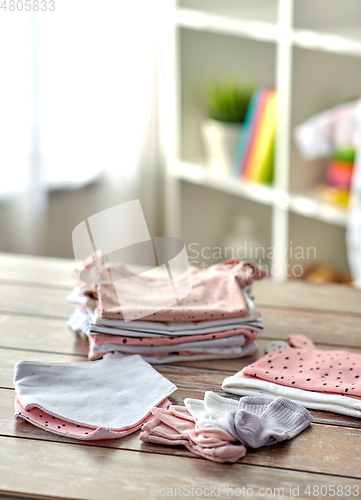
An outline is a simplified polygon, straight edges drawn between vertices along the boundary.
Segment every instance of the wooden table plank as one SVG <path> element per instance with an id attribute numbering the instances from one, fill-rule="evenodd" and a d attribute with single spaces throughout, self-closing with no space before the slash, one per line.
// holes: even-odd
<path id="1" fill-rule="evenodd" d="M 67 289 L 71 290 L 74 285 L 74 281 L 71 275 L 71 271 L 75 266 L 75 261 L 72 259 L 68 259 L 49 257 L 32 256 L 17 254 L 0 253 L 0 282 L 26 285 L 42 285 L 45 287 L 53 287 Z"/>
<path id="2" fill-rule="evenodd" d="M 361 485 L 360 479 L 299 471 L 286 471 L 278 467 L 278 459 L 267 467 L 255 466 L 244 463 L 246 457 L 236 464 L 218 464 L 196 457 L 166 456 L 166 467 L 164 467 L 165 455 L 158 453 L 152 453 L 149 446 L 144 445 L 145 454 L 126 450 L 81 444 L 70 445 L 66 443 L 42 441 L 40 447 L 38 440 L 0 437 L 0 446 L 7 455 L 0 458 L 0 491 L 46 495 L 50 491 L 53 496 L 69 498 L 103 499 L 106 490 L 106 499 L 119 498 L 120 492 L 128 498 L 150 498 L 152 485 L 174 488 L 189 485 L 199 486 L 228 484 L 229 488 L 240 488 L 244 485 L 248 488 L 287 488 L 300 486 L 300 498 L 307 498 L 305 491 L 308 484 L 329 485 Z M 290 457 L 290 450 L 285 450 L 283 454 L 278 454 L 286 460 Z M 280 496 L 278 491 L 269 498 L 276 498 Z M 275 457 L 268 457 L 270 462 Z M 138 476 L 143 472 L 140 481 Z M 273 468 L 277 462 L 277 469 Z"/>
<path id="3" fill-rule="evenodd" d="M 314 343 L 323 344 L 332 344 L 340 346 L 361 347 L 361 318 L 357 316 L 338 315 L 331 312 L 324 313 L 309 311 L 305 312 L 303 311 L 263 308 L 259 308 L 264 324 L 263 338 L 280 339 L 286 339 L 291 334 L 300 334 L 305 335 L 312 339 Z"/>
<path id="4" fill-rule="evenodd" d="M 151 498 L 151 485 L 167 488 L 200 487 L 226 485 L 230 488 L 254 488 L 256 494 L 259 488 L 271 488 L 272 492 L 267 498 L 280 498 L 280 491 L 273 488 L 283 488 L 287 496 L 290 487 L 300 487 L 299 498 L 311 498 L 304 493 L 308 485 L 342 485 L 361 486 L 361 481 L 356 479 L 304 472 L 291 471 L 286 476 L 284 470 L 278 468 L 253 466 L 240 463 L 234 464 L 219 464 L 196 458 L 166 456 L 166 464 L 164 455 L 153 453 L 136 453 L 129 451 L 81 444 L 70 446 L 68 444 L 43 441 L 40 447 L 38 441 L 30 439 L 17 439 L 6 437 L 0 437 L 0 447 L 4 452 L 0 458 L 0 466 L 1 478 L 0 491 L 5 493 L 9 492 L 49 496 L 53 498 L 72 498 L 90 500 L 109 500 L 123 498 L 140 500 Z M 205 498 L 204 494 L 196 497 Z M 225 492 L 221 497 L 225 498 Z"/>
<path id="5" fill-rule="evenodd" d="M 88 355 L 88 341 L 86 335 L 75 335 L 68 327 L 64 319 L 43 318 L 28 316 L 23 316 L 0 314 L 0 347 L 23 349 L 55 353 Z"/>
<path id="6" fill-rule="evenodd" d="M 258 307 L 272 307 L 284 309 L 298 309 L 310 311 L 322 311 L 336 313 L 343 313 L 361 316 L 361 290 L 357 290 L 351 286 L 339 284 L 332 284 L 318 285 L 306 283 L 300 280 L 291 280 L 285 283 L 277 283 L 265 278 L 264 280 L 254 283 L 253 290 L 255 298 L 255 302 Z"/>
<path id="7" fill-rule="evenodd" d="M 67 294 L 66 290 L 53 289 L 38 287 L 15 285 L 8 285 L 0 284 L 0 312 L 5 313 L 11 312 L 11 313 L 50 317 L 53 317 L 67 320 L 74 310 L 74 305 L 67 303 L 65 299 Z"/>

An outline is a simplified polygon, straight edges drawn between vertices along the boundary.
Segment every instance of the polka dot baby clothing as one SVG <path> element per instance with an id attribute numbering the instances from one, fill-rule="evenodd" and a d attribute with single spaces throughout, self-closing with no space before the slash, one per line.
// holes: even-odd
<path id="1" fill-rule="evenodd" d="M 268 354 L 242 370 L 242 376 L 253 377 L 291 387 L 307 390 L 348 396 L 361 399 L 361 356 L 347 351 L 325 351 L 316 349 L 308 339 L 303 340 L 301 336 L 297 336 L 297 340 L 302 340 L 297 343 L 298 347 L 276 351 Z M 291 345 L 296 336 L 292 336 L 288 339 Z M 302 346 L 302 341 L 307 343 Z"/>
<path id="2" fill-rule="evenodd" d="M 300 335 L 291 335 L 288 340 L 293 347 L 288 349 L 283 349 L 269 353 L 231 377 L 225 379 L 222 386 L 226 391 L 238 394 L 253 394 L 262 393 L 285 396 L 309 408 L 329 410 L 349 415 L 361 417 L 361 355 L 341 350 L 327 351 L 316 349 L 310 340 Z"/>
<path id="3" fill-rule="evenodd" d="M 36 407 L 29 410 L 25 410 L 15 395 L 15 419 L 27 421 L 38 427 L 50 432 L 67 437 L 70 437 L 83 440 L 111 439 L 116 438 L 120 438 L 130 434 L 140 429 L 142 425 L 152 420 L 156 417 L 151 413 L 143 420 L 134 426 L 123 430 L 116 430 L 100 428 L 95 429 L 67 421 L 51 415 Z M 172 404 L 167 398 L 156 407 L 159 408 L 165 408 Z"/>
<path id="4" fill-rule="evenodd" d="M 254 354 L 258 349 L 256 341 L 247 341 L 244 345 L 244 340 L 242 340 L 241 345 L 230 347 L 198 348 L 189 348 L 189 350 L 178 350 L 177 346 L 173 346 L 169 351 L 159 352 L 151 347 L 144 349 L 136 349 L 142 355 L 143 359 L 152 364 L 161 364 L 180 361 L 188 361 L 224 358 L 236 358 Z M 127 349 L 123 349 L 121 344 L 115 344 L 111 343 L 98 345 L 94 344 L 92 336 L 89 336 L 89 351 L 88 356 L 91 361 L 103 357 L 105 353 L 114 352 L 122 354 L 127 354 Z"/>
<path id="5" fill-rule="evenodd" d="M 237 259 L 231 259 L 221 264 L 215 265 L 205 269 L 191 267 L 191 276 L 192 288 L 190 293 L 182 300 L 156 313 L 144 314 L 148 307 L 146 302 L 142 303 L 142 314 L 141 319 L 149 321 L 166 322 L 183 322 L 212 320 L 247 316 L 248 310 L 246 302 L 242 293 L 242 288 L 252 284 L 253 280 L 258 280 L 266 276 L 265 270 L 249 262 L 242 262 Z M 96 297 L 98 301 L 98 310 L 100 318 L 115 319 L 123 319 L 122 309 L 131 307 L 132 303 L 139 309 L 139 295 L 133 295 L 129 280 L 123 279 L 132 276 L 133 281 L 139 282 L 143 288 L 143 294 L 152 297 L 153 294 L 144 294 L 144 288 L 151 288 L 156 286 L 159 291 L 161 279 L 142 277 L 142 274 L 132 275 L 123 264 L 119 263 L 111 266 L 112 279 L 117 283 L 117 287 L 124 286 L 124 290 L 115 291 L 114 284 L 99 284 L 94 293 L 94 287 L 82 282 L 76 270 L 73 274 L 77 281 L 77 285 L 92 298 Z M 95 272 L 89 263 L 88 268 L 89 273 Z M 95 258 L 94 267 L 99 260 Z M 153 305 L 148 309 L 153 312 Z M 119 304 L 119 296 L 123 303 Z"/>
<path id="6" fill-rule="evenodd" d="M 18 401 L 25 411 L 35 408 L 44 412 L 49 416 L 61 419 L 74 424 L 95 429 L 109 429 L 113 431 L 122 431 L 132 428 L 141 423 L 151 410 L 176 390 L 176 386 L 169 381 L 155 370 L 139 356 L 135 355 L 124 358 L 112 358 L 91 362 L 86 362 L 62 364 L 52 364 L 22 361 L 15 366 L 14 384 Z"/>
<path id="7" fill-rule="evenodd" d="M 123 299 L 128 302 L 132 300 L 132 287 L 129 280 L 124 279 L 129 273 L 122 263 L 111 265 L 113 279 L 118 278 L 117 283 L 125 288 L 121 294 L 115 292 L 110 284 L 98 283 L 95 293 L 92 287 L 82 285 L 78 275 L 77 280 L 79 286 L 67 297 L 67 301 L 79 305 L 67 323 L 74 332 L 83 331 L 89 338 L 89 360 L 98 360 L 106 353 L 117 352 L 124 354 L 138 354 L 151 364 L 161 364 L 180 361 L 238 358 L 253 354 L 259 349 L 255 341 L 263 327 L 260 316 L 254 304 L 250 285 L 254 279 L 261 279 L 265 273 L 252 264 L 233 259 L 204 270 L 192 268 L 192 289 L 188 296 L 173 306 L 144 317 L 143 310 L 141 318 L 131 321 L 125 321 L 123 314 Z M 99 264 L 101 258 L 96 260 L 98 268 L 94 262 L 86 265 L 86 272 L 95 279 L 100 272 L 103 277 L 105 271 Z M 96 298 L 97 308 L 92 312 L 88 298 Z M 135 275 L 136 280 L 143 280 L 142 275 Z M 147 278 L 151 287 L 153 279 Z"/>

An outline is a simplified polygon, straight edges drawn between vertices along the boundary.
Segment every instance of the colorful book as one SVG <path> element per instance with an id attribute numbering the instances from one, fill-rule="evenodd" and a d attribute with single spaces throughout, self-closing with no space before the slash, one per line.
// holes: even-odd
<path id="1" fill-rule="evenodd" d="M 254 145 L 247 170 L 247 179 L 254 182 L 261 182 L 261 178 L 268 177 L 269 174 L 264 174 L 263 169 L 269 169 L 271 160 L 270 156 L 270 152 L 273 148 L 273 144 L 276 126 L 276 95 L 275 91 L 270 91 L 266 97 L 262 115 L 260 116 L 259 123 L 254 141 Z"/>
<path id="2" fill-rule="evenodd" d="M 261 115 L 265 97 L 268 91 L 267 89 L 262 89 L 255 92 L 255 100 L 252 107 L 249 111 L 249 116 L 247 128 L 245 132 L 245 136 L 246 136 L 243 140 L 245 141 L 240 160 L 239 167 L 239 176 L 243 177 L 248 164 L 248 160 L 252 147 L 253 141 L 258 124 L 260 114 Z"/>
<path id="3" fill-rule="evenodd" d="M 268 94 L 273 91 L 268 89 L 264 89 L 261 93 L 259 97 L 259 102 L 257 107 L 256 112 L 252 121 L 252 126 L 250 130 L 250 135 L 246 150 L 242 167 L 242 172 L 241 174 L 243 178 L 249 180 L 250 176 L 251 167 L 256 148 L 256 143 L 262 118 L 266 104 L 268 100 Z"/>
<path id="4" fill-rule="evenodd" d="M 247 111 L 241 134 L 240 140 L 237 151 L 234 172 L 234 177 L 240 177 L 243 163 L 248 141 L 249 141 L 251 134 L 251 127 L 252 121 L 256 112 L 257 107 L 259 103 L 259 98 L 262 90 L 256 90 L 253 94 L 249 105 Z"/>
<path id="5" fill-rule="evenodd" d="M 271 141 L 269 149 L 266 156 L 265 161 L 257 181 L 258 182 L 266 184 L 272 184 L 274 176 L 274 165 L 275 143 L 275 133 L 274 133 Z"/>

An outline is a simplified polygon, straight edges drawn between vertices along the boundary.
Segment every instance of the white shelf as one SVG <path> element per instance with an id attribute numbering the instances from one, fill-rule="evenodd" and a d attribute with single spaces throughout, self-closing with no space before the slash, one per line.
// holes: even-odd
<path id="1" fill-rule="evenodd" d="M 172 173 L 177 179 L 196 185 L 204 187 L 236 196 L 265 205 L 286 209 L 293 213 L 306 217 L 339 226 L 344 227 L 346 223 L 347 214 L 346 210 L 337 207 L 317 198 L 312 192 L 292 193 L 280 191 L 270 186 L 254 183 L 247 182 L 230 177 L 222 177 L 213 175 L 206 167 L 200 165 L 201 162 L 197 163 L 179 161 L 173 166 Z"/>
<path id="2" fill-rule="evenodd" d="M 354 28 L 350 27 L 342 28 L 329 29 L 326 31 L 302 29 L 293 29 L 293 42 L 295 46 L 307 49 L 324 51 L 337 54 L 341 54 L 355 56 L 361 56 L 361 33 Z"/>
<path id="3" fill-rule="evenodd" d="M 215 176 L 204 167 L 190 162 L 178 161 L 175 165 L 172 172 L 174 176 L 180 180 L 193 184 L 237 196 L 269 206 L 273 205 L 274 191 L 272 187 L 262 185 L 258 184 L 239 181 L 231 177 L 223 177 Z"/>
<path id="4" fill-rule="evenodd" d="M 231 18 L 237 20 L 257 21 L 274 24 L 277 24 L 277 8 L 278 0 L 194 0 L 180 0 L 178 3 L 178 7 L 184 9 L 200 11 L 210 14 Z"/>
<path id="5" fill-rule="evenodd" d="M 338 226 L 345 227 L 347 218 L 347 213 L 346 209 L 340 208 L 320 199 L 311 192 L 307 192 L 303 193 L 289 193 L 289 210 L 294 213 L 306 217 L 318 220 Z"/>
<path id="6" fill-rule="evenodd" d="M 264 22 L 248 20 L 241 20 L 217 14 L 210 13 L 203 11 L 198 11 L 190 9 L 185 9 L 181 8 L 176 10 L 176 24 L 180 27 L 191 29 L 195 29 L 199 31 L 211 32 L 228 35 L 243 37 L 256 40 L 274 42 L 278 40 L 277 28 L 276 24 Z"/>
<path id="7" fill-rule="evenodd" d="M 177 26 L 194 30 L 241 37 L 260 41 L 273 42 L 279 42 L 284 35 L 277 24 L 278 23 L 257 20 L 256 15 L 253 20 L 251 15 L 240 18 L 232 15 L 228 12 L 220 13 L 204 10 L 197 10 L 185 8 L 177 8 L 175 16 L 175 21 Z M 356 27 L 349 26 L 339 27 L 316 28 L 310 29 L 296 28 L 289 30 L 289 34 L 290 42 L 296 46 L 307 49 L 324 51 L 337 54 L 341 54 L 357 56 L 361 55 L 361 31 Z"/>

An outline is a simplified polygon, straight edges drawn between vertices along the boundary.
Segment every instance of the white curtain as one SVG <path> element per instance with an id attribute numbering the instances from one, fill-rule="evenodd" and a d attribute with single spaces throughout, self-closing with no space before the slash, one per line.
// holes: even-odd
<path id="1" fill-rule="evenodd" d="M 127 199 L 133 199 L 145 194 L 142 183 L 148 178 L 146 193 L 151 208 L 155 190 L 156 169 L 159 163 L 158 149 L 156 87 L 156 25 L 157 17 L 156 0 L 102 0 L 55 0 L 55 11 L 5 12 L 0 15 L 0 165 L 2 176 L 0 187 L 1 221 L 2 227 L 7 224 L 7 237 L 13 237 L 15 250 L 36 253 L 41 242 L 49 189 L 62 189 L 77 188 L 106 174 L 113 189 L 124 190 Z"/>

